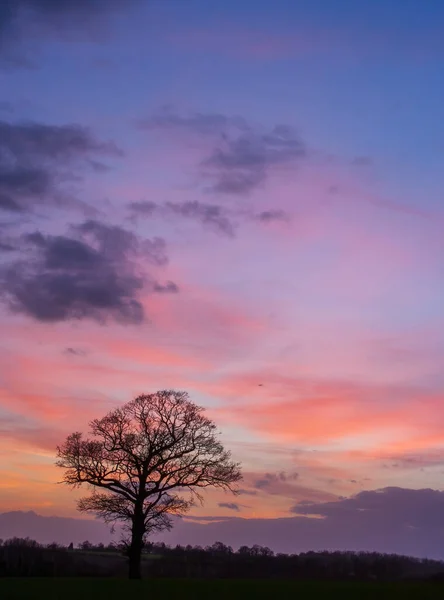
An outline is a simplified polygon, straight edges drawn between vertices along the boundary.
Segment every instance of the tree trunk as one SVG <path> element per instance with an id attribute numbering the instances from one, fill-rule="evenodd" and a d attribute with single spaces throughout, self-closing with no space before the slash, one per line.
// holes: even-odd
<path id="1" fill-rule="evenodd" d="M 129 553 L 129 579 L 141 579 L 141 551 L 131 547 Z"/>
<path id="2" fill-rule="evenodd" d="M 143 545 L 143 539 L 144 531 L 143 522 L 144 524 L 143 516 L 138 518 L 134 516 L 131 533 L 131 542 L 128 555 L 129 559 L 129 579 L 141 579 L 141 556 Z"/>

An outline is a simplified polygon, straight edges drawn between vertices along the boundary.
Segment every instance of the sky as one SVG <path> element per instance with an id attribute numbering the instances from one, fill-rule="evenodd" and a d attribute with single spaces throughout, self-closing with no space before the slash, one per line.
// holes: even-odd
<path id="1" fill-rule="evenodd" d="M 406 518 L 398 523 L 396 548 L 410 548 L 404 528 L 422 529 L 415 519 L 434 502 L 444 507 L 444 239 L 443 177 L 444 147 L 444 6 L 440 0 L 223 0 L 8 0 L 0 8 L 0 512 L 33 511 L 44 516 L 75 517 L 77 493 L 57 484 L 61 477 L 54 464 L 55 448 L 72 430 L 88 431 L 88 422 L 140 394 L 166 388 L 184 389 L 216 422 L 226 445 L 243 465 L 244 479 L 239 497 L 209 491 L 191 514 L 200 531 L 213 536 L 214 519 L 241 520 L 255 539 L 279 523 L 297 523 L 298 542 L 309 546 L 315 521 L 334 540 L 350 523 L 349 511 L 372 498 L 384 507 L 360 528 L 360 545 L 371 546 L 376 523 L 392 522 L 394 503 Z M 333 528 L 331 506 L 343 521 Z"/>

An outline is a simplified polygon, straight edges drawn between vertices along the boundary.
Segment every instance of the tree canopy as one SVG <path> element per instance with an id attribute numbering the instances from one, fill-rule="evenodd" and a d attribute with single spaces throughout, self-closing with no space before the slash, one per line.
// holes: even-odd
<path id="1" fill-rule="evenodd" d="M 185 391 L 164 390 L 140 396 L 90 423 L 91 437 L 85 438 L 82 433 L 76 432 L 68 436 L 63 445 L 57 448 L 57 465 L 65 470 L 63 482 L 73 487 L 90 486 L 92 493 L 78 501 L 78 510 L 93 513 L 112 525 L 120 521 L 129 535 L 128 546 L 130 565 L 130 577 L 140 577 L 140 558 L 145 538 L 150 532 L 168 529 L 172 526 L 172 516 L 186 513 L 197 499 L 202 500 L 201 490 L 210 486 L 236 492 L 235 484 L 241 479 L 240 465 L 232 460 L 230 452 L 224 448 L 219 439 L 215 424 L 204 413 L 204 409 L 192 402 Z"/>

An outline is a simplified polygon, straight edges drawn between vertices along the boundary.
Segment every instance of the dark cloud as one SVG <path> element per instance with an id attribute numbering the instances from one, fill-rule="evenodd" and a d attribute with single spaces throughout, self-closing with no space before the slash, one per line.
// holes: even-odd
<path id="1" fill-rule="evenodd" d="M 251 220 L 261 223 L 268 224 L 274 222 L 287 222 L 291 219 L 287 212 L 280 209 L 270 209 L 256 214 L 234 209 L 229 210 L 225 207 L 217 204 L 196 201 L 174 202 L 168 202 L 164 204 L 159 204 L 152 201 L 141 201 L 130 203 L 129 208 L 131 215 L 131 220 L 135 221 L 139 217 L 161 217 L 165 218 L 178 217 L 196 221 L 218 233 L 230 237 L 234 237 L 236 233 L 236 226 L 235 217 L 237 221 L 247 221 Z"/>
<path id="2" fill-rule="evenodd" d="M 216 149 L 212 155 L 206 160 L 207 164 L 223 169 L 262 169 L 271 164 L 276 164 L 287 161 L 288 159 L 305 155 L 305 148 L 292 129 L 282 125 L 278 125 L 268 134 L 259 134 L 250 130 L 231 140 L 228 136 L 224 136 L 225 145 Z"/>
<path id="3" fill-rule="evenodd" d="M 336 501 L 306 506 L 295 505 L 292 512 L 308 515 L 316 514 L 328 519 L 340 518 L 349 520 L 350 525 L 364 522 L 370 527 L 372 523 L 381 525 L 385 523 L 390 527 L 398 526 L 419 529 L 441 523 L 444 507 L 444 492 L 429 489 L 411 490 L 395 487 L 390 487 L 379 490 L 361 492 L 354 496 Z"/>
<path id="4" fill-rule="evenodd" d="M 276 209 L 270 210 L 263 211 L 256 215 L 256 219 L 263 223 L 270 223 L 276 221 L 283 221 L 285 222 L 289 220 L 289 214 L 284 211 L 280 209 Z"/>
<path id="5" fill-rule="evenodd" d="M 0 252 L 11 252 L 15 250 L 15 247 L 7 242 L 0 240 Z"/>
<path id="6" fill-rule="evenodd" d="M 63 196 L 63 180 L 73 179 L 73 169 L 76 174 L 80 168 L 91 165 L 91 160 L 97 161 L 97 157 L 121 156 L 121 152 L 113 143 L 98 141 L 87 128 L 74 125 L 56 126 L 30 122 L 20 123 L 11 123 L 0 120 L 0 211 L 20 212 L 32 210 L 35 206 L 47 203 L 62 202 Z"/>
<path id="7" fill-rule="evenodd" d="M 257 491 L 256 490 L 238 489 L 237 494 L 240 495 L 248 495 L 253 496 L 257 495 Z"/>
<path id="8" fill-rule="evenodd" d="M 42 170 L 17 166 L 13 168 L 0 165 L 0 209 L 15 212 L 22 212 L 25 208 L 24 200 L 31 198 L 44 200 L 46 195 L 50 193 L 51 187 L 51 178 L 49 172 Z"/>
<path id="9" fill-rule="evenodd" d="M 86 351 L 80 348 L 71 347 L 67 347 L 63 352 L 64 354 L 74 356 L 84 356 L 86 355 Z"/>
<path id="10" fill-rule="evenodd" d="M 91 220 L 70 228 L 70 236 L 54 236 L 35 232 L 22 237 L 24 257 L 2 268 L 2 299 L 12 311 L 25 314 L 40 321 L 51 322 L 78 319 L 92 319 L 103 322 L 111 319 L 123 323 L 141 323 L 144 319 L 144 310 L 138 296 L 146 283 L 155 292 L 153 279 L 138 269 L 138 260 L 160 266 L 167 262 L 165 242 L 161 239 L 141 240 L 131 232 L 122 228 Z M 174 291 L 170 288 L 162 291 Z"/>
<path id="11" fill-rule="evenodd" d="M 112 539 L 109 528 L 103 523 L 96 520 L 76 519 L 57 517 L 45 517 L 38 515 L 32 511 L 15 511 L 6 513 L 0 513 L 0 537 L 4 539 L 16 536 L 19 537 L 29 537 L 33 539 L 39 540 L 43 543 L 50 543 L 56 541 L 63 542 L 66 546 L 72 542 L 76 545 L 87 539 L 94 543 L 106 542 Z"/>
<path id="12" fill-rule="evenodd" d="M 325 502 L 337 500 L 338 496 L 330 492 L 315 488 L 309 487 L 300 482 L 298 473 L 292 473 L 279 472 L 275 473 L 266 473 L 260 477 L 252 473 L 245 473 L 245 480 L 249 482 L 251 486 L 261 494 L 276 496 L 290 500 L 309 500 L 315 502 Z"/>
<path id="13" fill-rule="evenodd" d="M 284 125 L 277 125 L 268 133 L 261 133 L 253 130 L 243 131 L 237 136 L 224 135 L 221 142 L 203 164 L 211 169 L 216 181 L 211 190 L 222 193 L 248 193 L 264 182 L 273 166 L 289 163 L 306 156 L 306 147 L 293 129 Z"/>
<path id="14" fill-rule="evenodd" d="M 190 542 L 204 546 L 218 540 L 235 548 L 245 544 L 251 546 L 255 543 L 268 546 L 278 552 L 296 553 L 311 550 L 329 550 L 376 551 L 444 559 L 442 516 L 444 512 L 444 492 L 429 489 L 415 490 L 396 488 L 387 488 L 382 490 L 363 492 L 353 497 L 327 503 L 300 504 L 295 507 L 295 511 L 299 516 L 271 519 L 244 519 L 236 517 L 221 518 L 217 521 L 195 524 L 182 519 L 171 532 L 162 536 L 168 544 L 186 544 Z M 306 518 L 315 515 L 319 518 Z M 305 512 L 307 516 L 300 516 Z"/>
<path id="15" fill-rule="evenodd" d="M 311 500 L 303 500 L 299 502 L 298 503 L 297 505 L 298 507 L 303 506 L 311 506 L 315 505 L 315 502 Z M 295 508 L 291 510 L 293 511 L 291 512 L 297 512 Z"/>
<path id="16" fill-rule="evenodd" d="M 160 207 L 157 203 L 150 201 L 140 201 L 136 202 L 129 203 L 129 208 L 133 215 L 148 216 L 152 216 L 156 215 L 159 211 Z"/>
<path id="17" fill-rule="evenodd" d="M 216 181 L 210 186 L 209 190 L 216 193 L 226 194 L 241 195 L 247 194 L 255 188 L 260 186 L 265 180 L 265 173 L 260 170 L 255 170 L 247 171 L 233 169 L 231 170 L 220 170 L 219 174 L 216 171 Z"/>
<path id="18" fill-rule="evenodd" d="M 165 218 L 174 217 L 178 217 L 199 222 L 205 226 L 210 228 L 219 233 L 231 237 L 235 235 L 235 226 L 230 217 L 228 212 L 225 208 L 215 204 L 203 203 L 198 201 L 170 202 L 161 205 L 151 201 L 132 202 L 129 207 L 133 217 L 137 215 L 147 217 L 161 216 Z"/>
<path id="19" fill-rule="evenodd" d="M 153 290 L 157 293 L 177 293 L 180 291 L 178 285 L 175 283 L 171 281 L 167 281 L 165 284 L 161 284 L 157 282 L 155 282 L 153 286 Z"/>
<path id="20" fill-rule="evenodd" d="M 202 203 L 197 201 L 189 201 L 178 203 L 167 203 L 166 206 L 171 212 L 182 217 L 190 219 L 194 219 L 222 234 L 232 237 L 234 236 L 234 226 L 227 215 L 225 210 L 220 206 L 213 204 Z"/>
<path id="21" fill-rule="evenodd" d="M 242 221 L 254 221 L 267 224 L 276 221 L 287 222 L 290 218 L 287 212 L 280 209 L 274 209 L 266 210 L 256 214 L 241 209 L 227 208 L 218 204 L 197 201 L 169 202 L 161 204 L 151 201 L 140 201 L 129 203 L 130 219 L 135 222 L 138 217 L 160 217 L 165 218 L 178 217 L 196 221 L 218 233 L 231 237 L 235 236 L 237 224 Z"/>
<path id="22" fill-rule="evenodd" d="M 400 455 L 396 455 L 391 457 L 386 457 L 386 460 L 391 461 L 383 465 L 386 468 L 409 469 L 423 469 L 429 467 L 439 467 L 444 465 L 444 457 L 441 451 L 426 451 L 428 452 L 416 453 L 408 453 Z"/>
<path id="23" fill-rule="evenodd" d="M 255 480 L 254 487 L 258 489 L 271 488 L 276 484 L 289 482 L 294 481 L 299 477 L 298 473 L 293 473 L 288 475 L 284 472 L 280 472 L 276 473 L 265 473 L 262 479 Z"/>
<path id="24" fill-rule="evenodd" d="M 14 199 L 7 195 L 1 194 L 0 195 L 0 210 L 2 210 L 10 212 L 21 212 L 22 208 Z M 1 179 L 1 175 L 0 173 L 0 177 Z"/>
<path id="25" fill-rule="evenodd" d="M 201 164 L 204 171 L 203 176 L 211 181 L 208 191 L 224 194 L 245 195 L 264 183 L 273 167 L 292 163 L 307 156 L 306 146 L 294 129 L 286 125 L 277 125 L 268 132 L 263 132 L 255 128 L 239 117 L 229 117 L 219 114 L 206 114 L 198 113 L 188 116 L 181 116 L 170 110 L 165 110 L 139 123 L 139 127 L 146 129 L 156 129 L 183 131 L 213 137 L 215 144 L 214 148 Z"/>
<path id="26" fill-rule="evenodd" d="M 221 508 L 225 508 L 233 511 L 240 512 L 241 509 L 239 504 L 235 503 L 231 503 L 227 502 L 228 503 L 220 503 L 217 505 Z"/>
<path id="27" fill-rule="evenodd" d="M 66 125 L 62 126 L 48 125 L 32 122 L 11 123 L 0 120 L 0 138 L 2 145 L 2 154 L 9 156 L 11 160 L 19 160 L 34 159 L 40 157 L 44 160 L 71 160 L 79 157 L 84 157 L 94 153 L 113 155 L 122 154 L 113 143 L 97 141 L 88 129 L 77 125 Z"/>
<path id="28" fill-rule="evenodd" d="M 104 22 L 111 14 L 119 10 L 127 10 L 132 5 L 138 4 L 141 0 L 0 0 L 0 64 L 9 68 L 30 67 L 34 66 L 23 46 L 30 41 L 44 41 L 49 35 L 62 38 L 61 33 L 71 33 L 70 40 L 77 35 L 93 34 L 96 30 L 97 25 Z"/>
<path id="29" fill-rule="evenodd" d="M 13 252 L 16 248 L 13 238 L 8 234 L 8 227 L 4 224 L 0 224 L 0 253 Z"/>
<path id="30" fill-rule="evenodd" d="M 396 488 L 387 488 L 380 491 L 369 491 L 332 503 L 302 503 L 297 506 L 297 515 L 286 518 L 241 518 L 237 516 L 192 517 L 176 520 L 172 531 L 154 536 L 173 546 L 177 544 L 185 545 L 189 544 L 205 546 L 213 544 L 217 540 L 236 549 L 243 545 L 252 546 L 256 544 L 265 545 L 277 552 L 295 553 L 309 551 L 341 550 L 360 551 L 374 551 L 440 559 L 444 558 L 443 536 L 444 492 L 430 489 L 416 490 Z M 16 512 L 0 515 L 0 537 L 27 536 L 42 542 L 57 541 L 66 544 L 80 542 L 87 539 L 106 542 L 110 540 L 109 529 L 97 521 L 40 516 L 33 513 Z M 322 514 L 321 518 L 308 518 L 300 513 L 305 509 L 310 516 Z"/>
<path id="31" fill-rule="evenodd" d="M 149 262 L 154 265 L 161 266 L 167 264 L 168 260 L 166 252 L 166 243 L 162 238 L 146 239 L 140 240 L 133 232 L 118 226 L 110 226 L 104 223 L 94 220 L 89 220 L 79 225 L 72 227 L 73 231 L 79 233 L 102 252 L 109 260 L 117 262 L 121 261 L 124 257 L 127 261 L 129 256 L 143 256 L 144 260 Z"/>

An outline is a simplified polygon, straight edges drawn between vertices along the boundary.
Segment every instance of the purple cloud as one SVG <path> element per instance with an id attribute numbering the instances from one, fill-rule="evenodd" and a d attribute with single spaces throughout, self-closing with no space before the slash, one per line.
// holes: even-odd
<path id="1" fill-rule="evenodd" d="M 47 39 L 48 35 L 56 37 L 60 36 L 60 31 L 79 32 L 84 36 L 86 31 L 93 38 L 94 26 L 105 23 L 109 16 L 120 10 L 127 11 L 132 5 L 136 5 L 141 0 L 128 0 L 124 3 L 120 0 L 7 0 L 0 2 L 0 65 L 9 68 L 31 68 L 35 65 L 27 53 L 21 47 L 21 43 L 27 41 L 31 31 L 33 40 L 43 41 Z"/>
<path id="2" fill-rule="evenodd" d="M 23 313 L 39 321 L 52 322 L 71 320 L 92 319 L 103 322 L 109 319 L 125 324 L 138 323 L 144 321 L 144 309 L 139 299 L 139 295 L 146 282 L 151 284 L 151 291 L 165 293 L 178 292 L 177 286 L 171 281 L 163 287 L 147 275 L 140 274 L 135 262 L 140 258 L 159 267 L 167 263 L 166 246 L 164 240 L 160 238 L 141 240 L 133 233 L 120 227 L 90 220 L 70 228 L 70 236 L 53 236 L 35 232 L 22 237 L 24 254 L 23 258 L 9 264 L 0 272 L 2 284 L 2 299 L 13 312 Z"/>
<path id="3" fill-rule="evenodd" d="M 263 488 L 272 489 L 277 483 L 280 487 L 280 484 L 289 482 L 297 480 L 299 476 L 298 473 L 293 473 L 288 475 L 284 472 L 280 472 L 276 473 L 265 473 L 264 477 L 258 480 L 254 483 L 254 487 L 258 489 L 265 489 Z"/>
<path id="4" fill-rule="evenodd" d="M 65 202 L 62 182 L 78 174 L 82 168 L 91 166 L 91 160 L 95 161 L 99 158 L 119 157 L 123 154 L 114 143 L 97 140 L 89 129 L 75 125 L 55 126 L 32 122 L 12 123 L 0 120 L 0 210 L 16 213 L 31 211 L 38 205 Z"/>
<path id="5" fill-rule="evenodd" d="M 269 133 L 262 133 L 251 129 L 233 136 L 227 134 L 223 135 L 221 141 L 211 154 L 203 162 L 204 167 L 208 167 L 216 182 L 210 187 L 211 191 L 225 194 L 247 194 L 265 182 L 270 169 L 274 166 L 288 163 L 306 157 L 306 147 L 291 127 L 284 125 L 276 125 Z"/>
<path id="6" fill-rule="evenodd" d="M 129 204 L 130 218 L 134 221 L 135 217 L 145 217 L 181 218 L 198 222 L 216 232 L 229 237 L 235 237 L 237 225 L 241 222 L 254 221 L 266 224 L 279 221 L 286 223 L 289 219 L 289 215 L 284 210 L 276 209 L 263 211 L 257 214 L 251 214 L 241 209 L 229 209 L 218 204 L 197 201 L 169 202 L 161 204 L 151 201 L 138 201 Z"/>
<path id="7" fill-rule="evenodd" d="M 278 209 L 267 210 L 263 211 L 256 215 L 257 220 L 263 223 L 269 223 L 277 221 L 285 222 L 289 220 L 289 215 L 285 211 Z"/>
<path id="8" fill-rule="evenodd" d="M 212 204 L 203 203 L 196 201 L 176 203 L 167 203 L 167 206 L 170 211 L 185 218 L 195 219 L 219 232 L 230 237 L 234 237 L 234 226 L 222 207 Z"/>
<path id="9" fill-rule="evenodd" d="M 231 503 L 227 502 L 229 503 L 220 503 L 217 505 L 221 508 L 225 508 L 236 512 L 240 512 L 241 509 L 239 504 L 235 503 Z"/>
<path id="10" fill-rule="evenodd" d="M 217 540 L 236 549 L 243 545 L 265 545 L 278 552 L 295 553 L 312 550 L 377 551 L 440 559 L 444 559 L 442 516 L 444 512 L 444 492 L 428 489 L 416 490 L 396 488 L 386 488 L 379 491 L 369 491 L 331 503 L 299 503 L 295 509 L 299 516 L 270 519 L 247 519 L 236 517 L 210 517 L 177 519 L 171 532 L 160 534 L 154 538 L 172 545 L 180 544 L 211 545 Z M 88 539 L 93 542 L 108 542 L 112 538 L 105 526 L 95 521 L 38 516 L 34 513 L 23 513 L 17 512 L 0 515 L 0 537 L 29 536 L 43 542 L 75 543 Z"/>
<path id="11" fill-rule="evenodd" d="M 202 176 L 211 182 L 207 190 L 214 193 L 236 195 L 246 195 L 253 191 L 264 183 L 273 167 L 292 163 L 305 158 L 307 154 L 307 147 L 294 129 L 288 125 L 278 124 L 269 131 L 262 131 L 254 127 L 241 117 L 230 117 L 220 114 L 210 114 L 196 113 L 186 116 L 179 115 L 170 109 L 165 109 L 147 119 L 138 122 L 138 128 L 147 130 L 156 129 L 182 132 L 214 138 L 214 148 L 202 161 L 200 166 L 203 170 Z"/>
<path id="12" fill-rule="evenodd" d="M 242 488 L 237 490 L 237 494 L 240 495 L 248 495 L 253 496 L 257 495 L 258 491 L 254 490 L 243 489 Z"/>
<path id="13" fill-rule="evenodd" d="M 228 211 L 222 206 L 198 201 L 168 202 L 162 205 L 151 201 L 132 202 L 129 207 L 133 217 L 136 215 L 144 217 L 149 217 L 160 216 L 166 218 L 181 218 L 196 221 L 218 233 L 230 237 L 234 237 L 235 231 L 235 225 Z"/>

